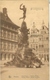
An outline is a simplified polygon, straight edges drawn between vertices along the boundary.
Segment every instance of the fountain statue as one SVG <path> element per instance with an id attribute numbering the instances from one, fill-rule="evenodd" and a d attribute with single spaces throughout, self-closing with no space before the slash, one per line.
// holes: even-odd
<path id="1" fill-rule="evenodd" d="M 40 60 L 36 57 L 35 53 L 33 53 L 31 48 L 29 48 L 29 44 L 28 39 L 29 29 L 27 29 L 27 25 L 25 21 L 26 15 L 26 9 L 25 5 L 21 4 L 20 6 L 20 10 L 23 10 L 23 17 L 19 18 L 22 19 L 23 19 L 23 21 L 21 25 L 20 32 L 20 34 L 18 36 L 18 49 L 17 47 L 16 51 L 14 55 L 14 59 L 10 62 L 5 65 L 13 65 L 17 67 L 25 67 L 29 68 L 29 67 L 33 68 L 34 66 L 38 67 L 35 65 L 35 63 L 39 63 L 38 68 L 41 64 L 42 64 Z M 23 6 L 23 7 L 22 8 L 22 6 Z"/>
<path id="2" fill-rule="evenodd" d="M 26 9 L 25 5 L 21 4 L 20 6 L 20 10 L 23 10 L 23 17 L 19 18 L 25 20 L 26 16 Z"/>

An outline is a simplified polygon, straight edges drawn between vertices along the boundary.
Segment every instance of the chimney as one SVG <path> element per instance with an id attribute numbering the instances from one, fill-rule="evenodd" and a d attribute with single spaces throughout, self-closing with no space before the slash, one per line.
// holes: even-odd
<path id="1" fill-rule="evenodd" d="M 7 15 L 7 8 L 3 8 L 3 13 L 6 17 Z"/>

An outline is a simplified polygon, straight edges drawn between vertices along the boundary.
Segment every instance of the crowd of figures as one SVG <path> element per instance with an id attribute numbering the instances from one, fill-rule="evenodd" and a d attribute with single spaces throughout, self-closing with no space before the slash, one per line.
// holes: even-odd
<path id="1" fill-rule="evenodd" d="M 49 54 L 39 54 L 40 61 L 41 60 L 45 62 L 47 62 L 48 61 L 49 63 Z"/>
<path id="2" fill-rule="evenodd" d="M 20 47 L 16 53 L 15 52 L 14 58 L 11 62 L 7 62 L 6 65 L 8 66 L 12 65 L 11 66 L 15 65 L 17 67 L 21 67 L 32 68 L 37 67 L 35 68 L 41 67 L 42 64 L 41 59 L 40 61 L 32 51 L 33 50 L 27 47 L 20 48 L 22 47 Z"/>

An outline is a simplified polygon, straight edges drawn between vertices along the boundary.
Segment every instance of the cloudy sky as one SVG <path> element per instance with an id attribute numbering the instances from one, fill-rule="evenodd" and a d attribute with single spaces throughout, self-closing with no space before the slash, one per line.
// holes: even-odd
<path id="1" fill-rule="evenodd" d="M 38 29 L 41 28 L 42 24 L 43 20 L 44 21 L 46 26 L 48 27 L 48 0 L 0 0 L 0 10 L 2 13 L 2 8 L 6 7 L 7 9 L 7 13 L 11 20 L 16 24 L 20 26 L 21 26 L 22 20 L 23 19 L 19 20 L 19 18 L 23 16 L 23 11 L 19 9 L 20 4 L 23 3 L 27 9 L 26 15 L 26 19 L 25 20 L 27 24 L 28 29 L 29 28 L 32 28 L 33 24 L 34 21 L 35 23 L 35 24 Z"/>

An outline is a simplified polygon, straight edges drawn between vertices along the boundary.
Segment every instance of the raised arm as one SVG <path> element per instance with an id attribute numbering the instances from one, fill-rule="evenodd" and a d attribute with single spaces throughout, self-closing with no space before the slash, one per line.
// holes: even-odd
<path id="1" fill-rule="evenodd" d="M 21 6 L 24 4 L 22 4 L 21 3 L 20 8 L 22 11 L 23 9 Z"/>

